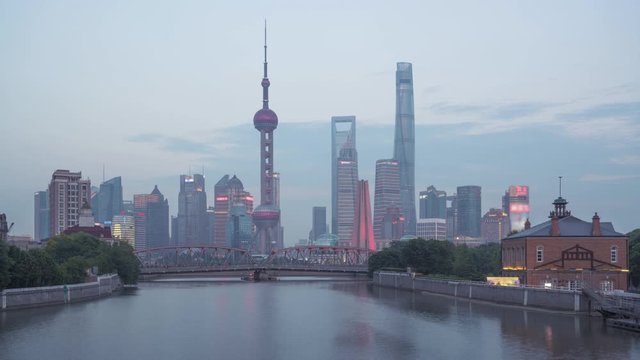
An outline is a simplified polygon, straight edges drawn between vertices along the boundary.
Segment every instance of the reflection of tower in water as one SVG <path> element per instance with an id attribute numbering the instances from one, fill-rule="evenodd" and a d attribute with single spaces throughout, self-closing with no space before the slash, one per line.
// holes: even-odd
<path id="1" fill-rule="evenodd" d="M 280 215 L 280 211 L 277 205 L 274 201 L 274 158 L 273 154 L 274 146 L 273 131 L 277 128 L 278 122 L 278 117 L 269 107 L 268 89 L 270 85 L 267 73 L 267 56 L 266 33 L 266 25 L 265 27 L 264 64 L 264 75 L 261 83 L 263 90 L 263 107 L 254 116 L 253 120 L 255 128 L 260 132 L 260 174 L 261 194 L 260 205 L 253 211 L 253 221 L 257 229 L 256 239 L 258 252 L 263 253 L 268 253 L 276 244 L 277 234 Z"/>

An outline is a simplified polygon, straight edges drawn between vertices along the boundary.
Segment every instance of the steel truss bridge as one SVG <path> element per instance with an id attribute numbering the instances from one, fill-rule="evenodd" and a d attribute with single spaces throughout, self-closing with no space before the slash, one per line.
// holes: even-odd
<path id="1" fill-rule="evenodd" d="M 139 261 L 142 275 L 164 275 L 198 273 L 266 271 L 289 272 L 308 272 L 331 273 L 360 274 L 367 273 L 370 250 L 350 247 L 324 246 L 299 246 L 276 250 L 267 255 L 256 255 L 244 249 L 207 245 L 192 245 L 188 246 L 170 246 L 153 248 L 134 252 Z"/>

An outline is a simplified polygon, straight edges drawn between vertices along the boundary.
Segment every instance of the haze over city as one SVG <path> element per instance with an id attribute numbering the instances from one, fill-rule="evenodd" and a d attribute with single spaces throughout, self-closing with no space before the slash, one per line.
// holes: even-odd
<path id="1" fill-rule="evenodd" d="M 275 170 L 281 173 L 282 221 L 288 246 L 309 235 L 312 206 L 331 206 L 330 117 L 337 115 L 356 115 L 360 177 L 374 183 L 375 160 L 393 156 L 396 61 L 413 63 L 416 133 L 416 194 L 431 184 L 452 194 L 459 185 L 482 185 L 482 210 L 500 206 L 500 197 L 511 184 L 529 184 L 532 224 L 545 220 L 558 193 L 557 176 L 564 176 L 563 194 L 576 217 L 589 218 L 596 210 L 605 221 L 612 221 L 620 233 L 638 227 L 640 159 L 640 26 L 636 19 L 640 6 L 637 2 L 591 3 L 572 1 L 528 4 L 495 2 L 443 4 L 417 2 L 325 2 L 318 4 L 270 1 L 254 5 L 190 2 L 178 8 L 168 2 L 142 2 L 114 4 L 53 2 L 3 2 L 0 6 L 0 103 L 2 166 L 0 205 L 14 226 L 12 234 L 33 234 L 33 192 L 45 189 L 55 169 L 79 170 L 97 186 L 102 181 L 104 165 L 107 177 L 122 176 L 125 199 L 139 193 L 149 193 L 156 184 L 169 200 L 170 213 L 176 215 L 179 174 L 204 172 L 210 194 L 216 181 L 225 174 L 238 175 L 249 192 L 259 195 L 258 136 L 251 119 L 261 103 L 263 19 L 269 19 L 269 50 L 270 104 L 281 120 L 276 133 Z"/>

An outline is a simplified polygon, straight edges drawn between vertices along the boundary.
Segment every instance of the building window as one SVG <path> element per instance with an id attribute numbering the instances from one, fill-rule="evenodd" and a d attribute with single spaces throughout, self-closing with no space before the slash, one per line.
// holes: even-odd
<path id="1" fill-rule="evenodd" d="M 537 262 L 543 262 L 544 258 L 544 250 L 543 246 L 537 246 L 536 251 L 536 258 Z"/>
<path id="2" fill-rule="evenodd" d="M 616 263 L 617 261 L 617 257 L 618 247 L 614 245 L 614 246 L 611 247 L 611 261 L 612 263 Z"/>

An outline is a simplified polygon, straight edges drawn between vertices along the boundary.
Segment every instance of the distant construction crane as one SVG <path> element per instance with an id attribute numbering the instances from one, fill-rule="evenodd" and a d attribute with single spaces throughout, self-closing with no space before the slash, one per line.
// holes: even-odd
<path id="1" fill-rule="evenodd" d="M 2 240 L 7 241 L 8 235 L 15 223 L 11 223 L 11 225 L 8 225 L 6 218 L 6 214 L 2 213 L 0 213 L 0 240 Z"/>

